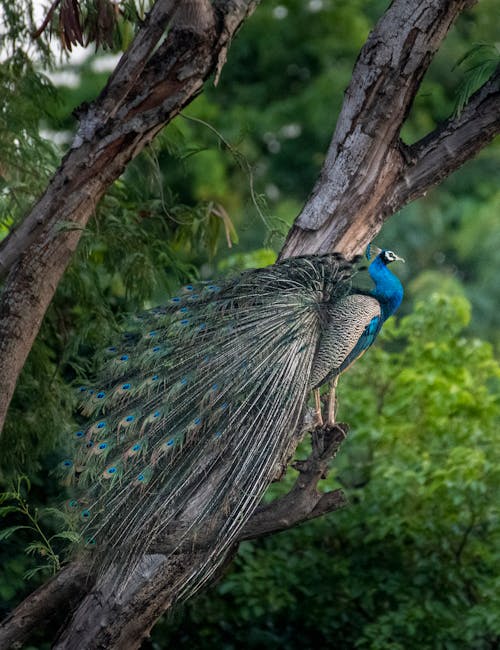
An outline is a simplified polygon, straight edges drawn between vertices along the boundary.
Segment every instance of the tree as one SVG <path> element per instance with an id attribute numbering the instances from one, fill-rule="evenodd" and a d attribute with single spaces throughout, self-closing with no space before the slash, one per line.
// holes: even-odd
<path id="1" fill-rule="evenodd" d="M 55 289 L 97 201 L 131 158 L 199 91 L 208 75 L 223 63 L 232 34 L 254 7 L 254 2 L 218 2 L 213 6 L 200 0 L 173 18 L 174 3 L 158 1 L 98 99 L 80 113 L 80 127 L 72 146 L 39 202 L 0 247 L 0 265 L 8 273 L 0 307 L 0 368 L 4 381 L 0 395 L 0 413 L 5 414 L 18 376 Z M 500 128 L 498 71 L 470 97 L 463 110 L 410 147 L 402 143 L 400 133 L 414 97 L 433 56 L 456 17 L 473 2 L 436 0 L 420 3 L 396 0 L 378 22 L 360 53 L 320 178 L 288 237 L 281 255 L 319 252 L 335 248 L 347 254 L 360 252 L 390 215 L 456 169 L 491 140 Z M 75 562 L 18 609 L 2 630 L 6 640 L 22 639 L 27 631 L 69 598 L 75 613 L 57 647 L 83 647 L 78 631 L 85 618 L 88 635 L 87 647 L 135 647 L 160 614 L 176 599 L 169 584 L 182 582 L 183 563 L 190 563 L 194 553 L 203 553 L 203 544 L 189 549 L 175 567 L 153 566 L 151 575 L 141 577 L 126 600 L 118 602 L 106 590 L 106 581 L 94 585 L 84 582 L 85 569 Z M 291 494 L 257 512 L 243 531 L 243 538 L 276 530 L 339 507 L 341 495 L 318 495 L 315 484 L 338 445 L 334 439 L 326 449 L 315 448 L 310 464 Z M 166 39 L 157 47 L 168 21 L 174 19 Z M 22 632 L 16 624 L 20 619 L 26 623 Z M 105 604 L 98 602 L 105 593 Z"/>

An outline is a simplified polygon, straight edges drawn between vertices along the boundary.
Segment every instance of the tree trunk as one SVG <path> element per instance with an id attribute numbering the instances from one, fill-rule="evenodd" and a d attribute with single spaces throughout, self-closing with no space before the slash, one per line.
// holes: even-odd
<path id="1" fill-rule="evenodd" d="M 126 166 L 155 136 L 161 129 L 201 92 L 205 80 L 223 64 L 227 48 L 238 27 L 256 5 L 255 0 L 220 0 L 212 7 L 208 0 L 184 0 L 175 13 L 176 3 L 169 0 L 158 0 L 130 48 L 124 56 L 98 99 L 80 112 L 80 125 L 72 145 L 43 195 L 22 223 L 0 245 L 0 270 L 9 271 L 0 303 L 0 430 L 3 425 L 18 377 L 60 280 L 78 244 L 81 234 L 104 192 L 120 175 Z M 167 37 L 152 54 L 170 20 L 172 21 Z"/>
<path id="2" fill-rule="evenodd" d="M 463 112 L 409 148 L 400 141 L 399 134 L 423 76 L 456 16 L 474 3 L 467 0 L 394 0 L 370 35 L 359 56 L 321 175 L 288 237 L 281 256 L 338 250 L 348 255 L 361 251 L 380 229 L 385 219 L 471 158 L 500 130 L 500 98 L 497 74 L 472 97 Z M 35 236 L 11 270 L 0 311 L 1 352 L 0 371 L 6 380 L 0 403 L 5 413 L 16 379 L 60 277 L 78 241 L 79 230 L 56 231 L 57 223 L 69 221 L 83 227 L 99 197 L 137 151 L 200 90 L 202 81 L 224 56 L 226 44 L 254 3 L 218 2 L 224 27 L 205 19 L 206 32 L 187 38 L 185 28 L 174 30 L 142 70 L 148 85 L 128 91 L 119 108 L 99 123 L 99 108 L 113 90 L 112 83 L 81 121 L 82 141 L 77 140 L 33 214 L 38 214 L 42 229 L 35 224 Z M 203 561 L 204 548 L 199 539 L 187 539 L 188 551 L 180 550 L 166 561 L 161 548 L 147 558 L 126 589 L 118 595 L 113 592 L 111 573 L 100 577 L 77 607 L 58 641 L 57 648 L 137 648 L 159 615 L 177 601 L 194 563 Z M 283 528 L 343 505 L 340 494 L 325 502 L 315 489 L 320 465 L 335 453 L 336 446 L 327 443 L 311 465 L 302 467 L 301 481 L 288 501 L 258 510 L 242 530 L 239 540 Z M 0 639 L 25 639 L 27 634 L 9 635 L 13 618 L 0 632 Z M 161 66 L 162 81 L 156 76 Z M 226 554 L 229 561 L 235 548 Z M 276 459 L 277 468 L 284 459 Z M 209 535 L 203 542 L 210 545 Z"/>

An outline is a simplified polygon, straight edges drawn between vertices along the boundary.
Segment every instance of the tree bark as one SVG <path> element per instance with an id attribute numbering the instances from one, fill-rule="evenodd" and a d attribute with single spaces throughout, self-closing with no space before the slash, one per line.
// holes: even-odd
<path id="1" fill-rule="evenodd" d="M 498 75 L 491 80 L 471 98 L 464 111 L 409 148 L 400 141 L 400 131 L 426 69 L 455 18 L 474 2 L 466 0 L 394 0 L 370 35 L 359 56 L 321 175 L 287 239 L 281 257 L 336 249 L 348 255 L 361 251 L 376 234 L 386 218 L 450 173 L 479 150 L 500 130 Z M 187 38 L 188 31 L 182 21 L 144 66 L 127 76 L 123 66 L 116 74 L 124 79 L 116 111 L 109 99 L 113 92 L 112 83 L 81 119 L 80 136 L 30 217 L 36 235 L 20 233 L 26 247 L 13 245 L 10 256 L 16 261 L 9 275 L 0 312 L 1 353 L 0 370 L 9 383 L 0 397 L 0 407 L 5 411 L 19 371 L 59 279 L 78 241 L 79 230 L 58 230 L 57 223 L 70 222 L 81 229 L 104 190 L 139 149 L 200 90 L 203 79 L 225 59 L 227 45 L 239 24 L 254 5 L 250 2 L 220 2 L 216 5 L 221 21 L 205 21 L 206 31 Z M 194 562 L 201 562 L 211 541 L 209 531 L 204 539 L 189 539 L 174 553 L 160 547 L 146 559 L 128 588 L 119 595 L 112 592 L 112 574 L 101 576 L 79 603 L 58 642 L 56 648 L 137 648 L 159 615 L 175 603 Z M 315 487 L 336 447 L 332 440 L 320 444 L 316 441 L 311 458 L 299 468 L 300 477 L 291 493 L 275 503 L 258 509 L 242 528 L 239 540 L 279 530 L 344 505 L 341 494 L 320 495 Z M 0 642 L 9 637 L 16 614 L 0 633 Z M 146 88 L 134 85 L 140 70 L 140 80 L 147 80 Z M 104 122 L 100 122 L 99 106 L 104 112 Z M 227 553 L 226 562 L 234 555 L 234 548 Z M 29 611 L 29 598 L 23 606 Z M 47 594 L 53 598 L 49 583 Z M 276 459 L 277 468 L 284 459 Z"/>
<path id="2" fill-rule="evenodd" d="M 44 630 L 49 626 L 61 624 L 61 612 L 71 612 L 78 604 L 92 586 L 88 581 L 88 569 L 80 562 L 75 561 L 62 569 L 59 573 L 29 596 L 4 619 L 0 625 L 0 648 L 7 649 L 15 646 L 20 647 L 30 636 L 35 631 Z"/>

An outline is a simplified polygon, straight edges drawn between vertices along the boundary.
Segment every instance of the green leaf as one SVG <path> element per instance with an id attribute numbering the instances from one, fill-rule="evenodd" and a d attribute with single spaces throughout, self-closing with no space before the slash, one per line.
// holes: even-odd
<path id="1" fill-rule="evenodd" d="M 76 532 L 72 531 L 64 531 L 55 534 L 50 537 L 50 542 L 54 539 L 64 539 L 76 543 L 80 542 L 82 538 L 80 534 Z"/>
<path id="2" fill-rule="evenodd" d="M 13 526 L 0 530 L 0 540 L 4 540 L 9 538 L 12 534 L 19 530 L 26 529 L 31 529 L 31 527 L 30 526 L 22 525 L 16 525 L 18 526 Z"/>
<path id="3" fill-rule="evenodd" d="M 25 580 L 29 580 L 31 579 L 39 573 L 45 571 L 49 571 L 54 574 L 54 566 L 51 564 L 43 564 L 45 565 L 38 566 L 25 572 L 23 576 Z"/>
<path id="4" fill-rule="evenodd" d="M 25 552 L 30 555 L 37 553 L 44 556 L 50 554 L 49 550 L 45 544 L 41 542 L 33 542 L 25 547 Z"/>
<path id="5" fill-rule="evenodd" d="M 18 506 L 2 506 L 4 507 L 0 507 L 0 517 L 3 517 L 10 513 L 17 512 L 22 512 Z"/>

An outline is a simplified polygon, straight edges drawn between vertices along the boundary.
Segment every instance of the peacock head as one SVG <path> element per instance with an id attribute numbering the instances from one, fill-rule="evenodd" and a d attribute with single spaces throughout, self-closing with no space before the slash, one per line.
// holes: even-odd
<path id="1" fill-rule="evenodd" d="M 400 261 L 404 263 L 405 261 L 404 259 L 396 254 L 392 251 L 379 248 L 369 243 L 366 250 L 366 258 L 369 260 L 379 257 L 382 262 L 387 265 L 395 261 Z"/>
<path id="2" fill-rule="evenodd" d="M 404 263 L 405 263 L 405 259 L 401 257 L 396 254 L 392 251 L 388 250 L 382 250 L 380 254 L 380 257 L 383 263 L 387 265 L 395 261 L 400 261 Z"/>

